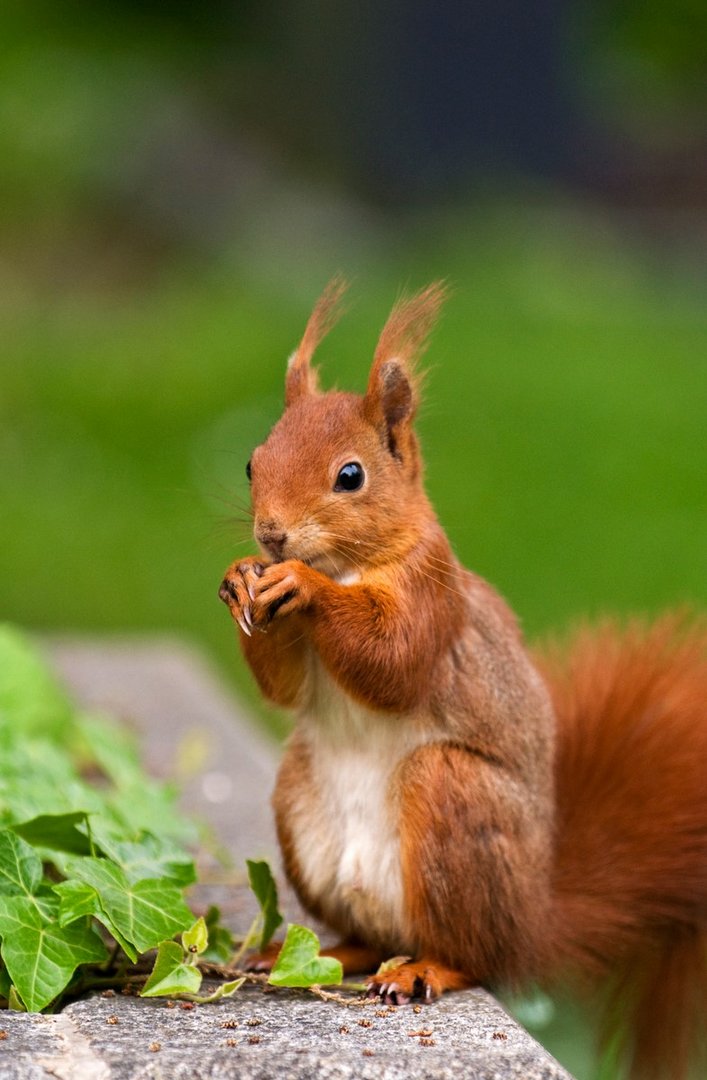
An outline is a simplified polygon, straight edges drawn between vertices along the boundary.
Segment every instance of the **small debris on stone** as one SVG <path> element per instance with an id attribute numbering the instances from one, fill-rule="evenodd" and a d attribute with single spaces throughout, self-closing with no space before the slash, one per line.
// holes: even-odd
<path id="1" fill-rule="evenodd" d="M 184 1010 L 190 1010 L 194 1009 L 194 1003 L 187 1001 L 181 1001 L 180 1004 L 180 1008 Z"/>
<path id="2" fill-rule="evenodd" d="M 433 1046 L 437 1044 L 434 1038 L 420 1038 L 419 1045 L 424 1046 Z"/>
<path id="3" fill-rule="evenodd" d="M 413 1011 L 414 1013 L 419 1015 L 422 1011 L 422 1006 L 418 1005 L 414 1005 L 416 1006 L 413 1006 Z"/>
<path id="4" fill-rule="evenodd" d="M 408 1037 L 430 1037 L 433 1033 L 431 1029 L 419 1029 L 421 1030 L 408 1032 Z"/>
<path id="5" fill-rule="evenodd" d="M 493 1039 L 498 1040 L 507 1040 L 508 1037 L 506 1033 L 499 1031 L 495 1031 L 492 1036 Z"/>
<path id="6" fill-rule="evenodd" d="M 248 1038 L 248 1044 L 259 1044 L 262 1040 L 260 1035 L 250 1035 Z"/>
<path id="7" fill-rule="evenodd" d="M 152 1042 L 149 1047 L 150 1052 L 156 1053 L 161 1050 L 161 1044 L 158 1042 Z"/>
<path id="8" fill-rule="evenodd" d="M 237 1046 L 239 1042 L 240 1041 L 234 1038 L 229 1038 L 225 1040 L 225 1045 L 232 1047 Z"/>
<path id="9" fill-rule="evenodd" d="M 168 1009 L 174 1009 L 176 1006 L 176 1002 L 172 1000 L 167 1000 L 165 1006 Z"/>
<path id="10" fill-rule="evenodd" d="M 0 1041 L 4 1040 L 8 1038 L 8 1032 L 4 1030 L 0 1030 Z"/>
<path id="11" fill-rule="evenodd" d="M 247 1026 L 254 1027 L 258 1026 L 262 1024 L 262 1020 L 259 1018 L 249 1018 L 245 1021 Z"/>
<path id="12" fill-rule="evenodd" d="M 238 1027 L 238 1021 L 232 1018 L 221 1022 L 221 1027 L 225 1029 L 234 1029 Z"/>
<path id="13" fill-rule="evenodd" d="M 364 1056 L 371 1057 L 375 1056 L 375 1054 L 373 1050 L 366 1048 L 365 1047 L 362 1051 L 362 1055 Z"/>
<path id="14" fill-rule="evenodd" d="M 106 1022 L 107 1024 L 116 1025 L 119 1023 L 119 1019 L 117 1015 L 112 1014 L 107 1017 Z"/>
<path id="15" fill-rule="evenodd" d="M 342 1034 L 347 1034 L 351 1033 L 349 1028 L 345 1026 L 341 1026 L 339 1029 L 339 1033 Z"/>
<path id="16" fill-rule="evenodd" d="M 101 992 L 101 996 L 104 998 L 114 998 L 116 995 L 115 990 L 111 989 L 107 989 Z"/>

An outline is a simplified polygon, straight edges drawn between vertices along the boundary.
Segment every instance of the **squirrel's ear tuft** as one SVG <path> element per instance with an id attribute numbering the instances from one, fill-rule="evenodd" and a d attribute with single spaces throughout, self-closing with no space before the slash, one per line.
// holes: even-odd
<path id="1" fill-rule="evenodd" d="M 309 319 L 302 339 L 298 347 L 289 359 L 285 384 L 285 403 L 288 407 L 298 398 L 304 395 L 317 393 L 318 389 L 317 369 L 311 366 L 312 357 L 316 348 L 325 335 L 333 328 L 341 313 L 341 301 L 348 284 L 338 274 L 328 284 L 316 304 Z"/>
<path id="2" fill-rule="evenodd" d="M 396 456 L 402 456 L 401 435 L 410 426 L 417 408 L 421 378 L 417 369 L 417 362 L 422 354 L 447 292 L 444 283 L 435 282 L 413 296 L 400 298 L 396 303 L 383 329 L 377 346 L 364 400 L 364 411 L 367 418 L 381 430 L 392 453 Z"/>

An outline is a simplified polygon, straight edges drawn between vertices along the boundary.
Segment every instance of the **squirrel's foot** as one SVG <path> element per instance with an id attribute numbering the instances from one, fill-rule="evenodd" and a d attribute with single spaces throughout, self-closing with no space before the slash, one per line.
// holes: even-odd
<path id="1" fill-rule="evenodd" d="M 392 1005 L 404 1005 L 416 1000 L 431 1003 L 445 991 L 463 989 L 473 984 L 467 976 L 432 959 L 423 958 L 417 961 L 410 961 L 371 977 L 366 985 L 366 997 L 379 998 L 385 1003 Z"/>

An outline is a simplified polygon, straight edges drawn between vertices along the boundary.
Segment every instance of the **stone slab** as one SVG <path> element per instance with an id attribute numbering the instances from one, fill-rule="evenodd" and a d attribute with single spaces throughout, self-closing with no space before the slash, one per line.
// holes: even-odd
<path id="1" fill-rule="evenodd" d="M 527 1035 L 486 991 L 475 990 L 452 996 L 416 1013 L 410 1008 L 348 1007 L 322 1002 L 303 992 L 268 992 L 253 987 L 218 1005 L 183 1009 L 179 1003 L 140 1001 L 119 995 L 109 998 L 98 995 L 70 1005 L 58 1016 L 39 1019 L 11 1014 L 3 1024 L 8 1036 L 0 1044 L 0 1076 L 5 1080 L 161 1080 L 276 1080 L 309 1080 L 313 1077 L 372 1080 L 459 1080 L 570 1080 L 569 1075 Z"/>
<path id="2" fill-rule="evenodd" d="M 0 1080 L 227 1080 L 264 1080 L 361 1077 L 365 1080 L 458 1080 L 571 1080 L 570 1075 L 515 1022 L 492 996 L 479 989 L 449 995 L 416 1013 L 410 1006 L 388 1011 L 373 1003 L 352 1007 L 323 1002 L 304 992 L 281 992 L 252 987 L 219 1004 L 191 1008 L 121 995 L 95 995 L 70 1004 L 57 1016 L 0 1013 Z M 206 749 L 202 770 L 211 783 L 194 774 L 184 786 L 184 808 L 202 815 L 234 857 L 276 854 L 268 802 L 276 765 L 276 752 L 219 685 L 212 672 L 193 651 L 166 641 L 89 642 L 65 639 L 51 643 L 48 653 L 77 700 L 87 707 L 109 709 L 134 726 L 142 742 L 148 767 L 162 776 L 170 771 L 176 745 L 200 737 Z M 235 928 L 245 929 L 253 911 L 247 889 L 226 882 L 209 886 L 201 895 L 222 902 Z M 291 918 L 301 918 L 290 896 L 285 899 Z"/>

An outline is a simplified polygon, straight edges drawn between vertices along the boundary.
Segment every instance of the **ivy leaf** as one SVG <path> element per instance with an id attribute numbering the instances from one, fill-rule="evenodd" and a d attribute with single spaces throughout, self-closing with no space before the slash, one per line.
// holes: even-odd
<path id="1" fill-rule="evenodd" d="M 143 831 L 134 839 L 127 839 L 106 826 L 103 822 L 98 821 L 92 826 L 94 840 L 105 855 L 122 868 L 131 883 L 148 878 L 168 878 L 178 884 L 184 886 L 193 883 L 196 879 L 193 859 L 169 838 L 155 836 L 152 832 Z"/>
<path id="2" fill-rule="evenodd" d="M 80 924 L 61 928 L 56 920 L 58 901 L 43 901 L 41 913 L 33 899 L 28 897 L 0 895 L 0 935 L 2 939 L 0 950 L 7 972 L 28 1011 L 41 1011 L 65 989 L 79 964 L 103 962 L 107 955 L 105 947 L 93 929 Z"/>
<path id="3" fill-rule="evenodd" d="M 85 916 L 92 916 L 101 922 L 133 963 L 137 960 L 138 952 L 123 936 L 101 906 L 98 894 L 93 887 L 82 882 L 70 880 L 53 885 L 53 890 L 60 898 L 58 919 L 60 927 L 66 926 Z"/>
<path id="4" fill-rule="evenodd" d="M 144 952 L 192 925 L 195 918 L 184 902 L 180 888 L 173 884 L 159 879 L 144 879 L 131 884 L 122 869 L 107 859 L 86 857 L 72 860 L 68 867 L 73 877 L 93 887 L 98 895 L 101 908 L 121 935 L 136 947 L 139 952 Z"/>
<path id="5" fill-rule="evenodd" d="M 151 830 L 163 836 L 187 843 L 195 842 L 198 838 L 196 826 L 181 814 L 176 806 L 177 790 L 168 784 L 153 782 L 143 774 L 130 786 L 120 788 L 106 796 L 104 807 L 112 816 L 114 821 L 122 830 L 126 828 L 131 834 L 139 833 L 149 823 Z"/>
<path id="6" fill-rule="evenodd" d="M 412 959 L 410 956 L 395 956 L 381 963 L 375 975 L 382 975 L 408 962 Z"/>
<path id="7" fill-rule="evenodd" d="M 234 937 L 230 930 L 220 923 L 220 909 L 213 904 L 207 911 L 205 919 L 208 935 L 208 946 L 203 955 L 203 959 L 222 964 L 228 964 L 234 950 Z"/>
<path id="8" fill-rule="evenodd" d="M 77 717 L 76 725 L 79 736 L 85 747 L 87 754 L 116 786 L 128 786 L 140 781 L 142 775 L 135 738 L 126 730 L 102 715 L 84 713 Z"/>
<path id="9" fill-rule="evenodd" d="M 85 916 L 97 916 L 100 910 L 100 905 L 96 891 L 90 886 L 82 882 L 68 880 L 54 885 L 53 890 L 59 897 L 60 901 L 58 919 L 60 925 L 65 926 Z"/>
<path id="10" fill-rule="evenodd" d="M 67 723 L 71 721 L 71 710 L 68 700 L 36 649 L 18 630 L 7 624 L 0 624 L 0 727 L 20 728 L 25 738 L 33 734 L 66 735 Z"/>
<path id="11" fill-rule="evenodd" d="M 319 956 L 320 943 L 316 934 L 309 929 L 296 924 L 290 924 L 281 950 L 269 976 L 268 982 L 276 986 L 305 987 L 313 985 L 336 985 L 342 983 L 343 971 L 340 961 L 330 957 Z"/>
<path id="12" fill-rule="evenodd" d="M 259 946 L 261 950 L 267 947 L 277 927 L 283 922 L 283 917 L 278 908 L 278 898 L 277 887 L 270 867 L 267 861 L 263 860 L 259 861 L 246 860 L 250 886 L 260 905 L 263 918 L 263 927 Z"/>
<path id="13" fill-rule="evenodd" d="M 0 830 L 0 893 L 23 894 L 31 897 L 37 890 L 42 878 L 42 864 L 39 856 L 28 843 L 11 830 Z"/>
<path id="14" fill-rule="evenodd" d="M 204 918 L 200 917 L 188 930 L 182 933 L 181 938 L 184 951 L 194 957 L 198 956 L 205 952 L 208 944 L 208 932 Z"/>
<path id="15" fill-rule="evenodd" d="M 184 993 L 195 994 L 199 990 L 202 979 L 201 973 L 196 967 L 185 962 L 184 951 L 178 943 L 171 941 L 164 941 L 159 944 L 157 955 L 153 969 L 141 992 L 141 996 L 146 997 L 168 996 Z"/>
<path id="16" fill-rule="evenodd" d="M 88 836 L 75 828 L 79 824 L 86 824 L 87 812 L 77 811 L 72 813 L 54 814 L 42 814 L 28 821 L 13 825 L 13 831 L 34 847 L 70 853 L 76 855 L 91 855 L 91 848 Z"/>
<path id="17" fill-rule="evenodd" d="M 231 996 L 236 993 L 245 982 L 245 978 L 242 977 L 232 981 L 219 984 L 212 994 L 192 997 L 193 1000 L 200 1004 L 209 1004 L 217 1001 L 223 998 Z"/>

